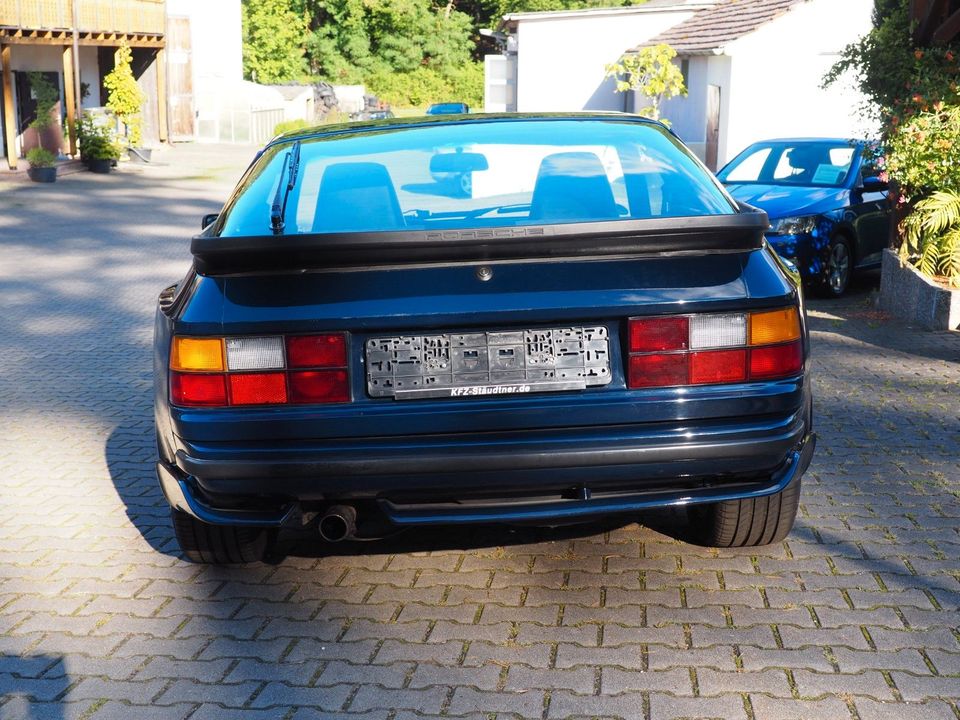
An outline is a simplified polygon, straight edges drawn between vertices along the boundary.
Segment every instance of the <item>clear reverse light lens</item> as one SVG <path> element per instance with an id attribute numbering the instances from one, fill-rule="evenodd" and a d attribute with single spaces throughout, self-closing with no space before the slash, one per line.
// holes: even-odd
<path id="1" fill-rule="evenodd" d="M 745 314 L 727 314 L 723 315 L 708 315 L 694 316 L 690 318 L 690 349 L 733 347 L 746 345 L 747 320 Z"/>
<path id="2" fill-rule="evenodd" d="M 251 338 L 226 338 L 226 346 L 227 364 L 229 370 L 255 370 L 282 369 L 284 364 L 283 341 L 281 337 L 255 337 Z"/>

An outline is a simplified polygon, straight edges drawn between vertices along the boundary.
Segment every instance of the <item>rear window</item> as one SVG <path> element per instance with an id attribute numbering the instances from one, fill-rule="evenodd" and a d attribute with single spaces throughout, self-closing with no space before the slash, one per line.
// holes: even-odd
<path id="1" fill-rule="evenodd" d="M 303 139 L 299 147 L 299 172 L 287 196 L 282 233 L 295 234 L 448 229 L 647 219 L 651 218 L 731 214 L 736 210 L 717 183 L 673 136 L 658 126 L 634 121 L 547 120 L 466 122 L 395 128 L 371 129 Z M 221 235 L 242 236 L 272 234 L 271 207 L 284 195 L 290 177 L 285 165 L 294 143 L 288 142 L 267 148 L 227 208 Z"/>

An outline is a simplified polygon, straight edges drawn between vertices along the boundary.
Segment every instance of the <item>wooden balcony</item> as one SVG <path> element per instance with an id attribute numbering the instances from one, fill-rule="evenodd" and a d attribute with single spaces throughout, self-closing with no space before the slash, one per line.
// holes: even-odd
<path id="1" fill-rule="evenodd" d="M 121 40 L 134 47 L 162 47 L 166 18 L 165 0 L 76 0 L 77 16 L 74 18 L 74 0 L 0 0 L 0 42 L 7 44 L 45 44 L 60 45 L 71 41 L 74 28 L 78 31 L 80 45 L 117 45 Z"/>

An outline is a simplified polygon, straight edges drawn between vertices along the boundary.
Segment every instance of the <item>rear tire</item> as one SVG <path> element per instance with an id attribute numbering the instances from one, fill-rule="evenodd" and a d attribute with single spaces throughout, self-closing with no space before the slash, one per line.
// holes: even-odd
<path id="1" fill-rule="evenodd" d="M 266 530 L 259 528 L 211 525 L 203 522 L 179 510 L 171 509 L 171 518 L 177 541 L 187 560 L 195 563 L 218 564 L 235 564 L 261 561 L 267 552 L 268 534 Z"/>
<path id="2" fill-rule="evenodd" d="M 709 505 L 690 507 L 690 520 L 704 545 L 711 547 L 725 548 L 763 546 L 785 539 L 793 527 L 798 507 L 802 480 L 798 477 L 779 493 L 759 498 L 725 501 Z"/>

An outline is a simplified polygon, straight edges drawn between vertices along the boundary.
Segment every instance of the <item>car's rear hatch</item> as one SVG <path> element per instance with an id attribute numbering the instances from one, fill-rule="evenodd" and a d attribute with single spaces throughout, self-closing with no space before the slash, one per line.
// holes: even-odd
<path id="1" fill-rule="evenodd" d="M 328 248 L 299 249 L 269 254 L 252 248 L 236 253 L 204 253 L 203 240 L 194 242 L 199 265 L 206 270 L 174 331 L 184 335 L 268 336 L 346 332 L 351 400 L 347 403 L 233 408 L 219 413 L 216 424 L 208 422 L 210 410 L 177 410 L 175 424 L 190 441 L 282 441 L 515 431 L 535 429 L 666 422 L 785 412 L 798 405 L 799 389 L 795 383 L 744 383 L 721 387 L 692 387 L 639 391 L 627 389 L 625 341 L 628 317 L 680 314 L 738 312 L 796 304 L 795 290 L 767 251 L 757 248 L 766 218 L 759 212 L 746 227 L 742 215 L 715 218 L 712 232 L 702 226 L 695 230 L 700 249 L 666 252 L 598 244 L 580 235 L 580 250 L 547 260 L 518 245 L 487 261 L 475 245 L 463 241 L 455 252 L 436 243 L 433 262 L 401 265 L 370 250 L 362 267 L 349 255 L 310 269 L 292 270 L 315 250 L 321 257 Z M 274 266 L 270 272 L 249 272 L 257 256 Z M 651 242 L 664 243 L 664 236 L 650 236 Z"/>

